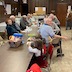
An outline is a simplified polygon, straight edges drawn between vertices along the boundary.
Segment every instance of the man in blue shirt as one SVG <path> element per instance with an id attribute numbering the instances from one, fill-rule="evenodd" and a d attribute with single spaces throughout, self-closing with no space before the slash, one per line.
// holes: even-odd
<path id="1" fill-rule="evenodd" d="M 41 36 L 43 37 L 41 38 L 45 38 L 46 42 L 46 46 L 49 42 L 48 39 L 49 35 L 50 37 L 54 37 L 55 34 L 52 28 L 52 27 L 47 24 L 44 24 L 40 29 L 39 31 Z"/>
<path id="2" fill-rule="evenodd" d="M 39 32 L 43 39 L 44 37 L 46 41 L 46 46 L 48 46 L 49 42 L 48 37 L 50 36 L 52 38 L 58 38 L 67 39 L 67 37 L 58 35 L 55 34 L 51 26 L 52 22 L 52 20 L 53 19 L 49 18 L 46 20 L 46 24 L 43 24 L 41 28 L 40 27 Z"/>

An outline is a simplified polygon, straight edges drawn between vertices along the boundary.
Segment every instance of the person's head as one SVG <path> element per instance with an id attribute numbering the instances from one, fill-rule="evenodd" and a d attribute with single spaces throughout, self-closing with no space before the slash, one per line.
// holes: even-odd
<path id="1" fill-rule="evenodd" d="M 27 16 L 25 15 L 23 15 L 23 19 L 26 20 L 27 18 Z"/>
<path id="2" fill-rule="evenodd" d="M 27 16 L 29 20 L 31 18 L 31 14 L 28 13 Z"/>
<path id="3" fill-rule="evenodd" d="M 9 18 L 7 18 L 5 22 L 7 25 L 12 25 L 12 20 Z"/>
<path id="4" fill-rule="evenodd" d="M 12 21 L 13 22 L 15 22 L 15 16 L 13 15 L 11 15 L 10 18 Z"/>
<path id="5" fill-rule="evenodd" d="M 51 26 L 52 24 L 52 19 L 51 18 L 47 18 L 46 23 L 47 24 Z"/>
<path id="6" fill-rule="evenodd" d="M 36 39 L 34 42 L 34 48 L 36 48 L 40 50 L 43 48 L 43 43 L 41 39 Z"/>
<path id="7" fill-rule="evenodd" d="M 35 39 L 42 39 L 42 36 L 39 34 L 38 33 L 35 37 Z"/>
<path id="8" fill-rule="evenodd" d="M 55 15 L 51 13 L 49 16 L 49 18 L 50 18 L 54 19 L 55 17 Z"/>

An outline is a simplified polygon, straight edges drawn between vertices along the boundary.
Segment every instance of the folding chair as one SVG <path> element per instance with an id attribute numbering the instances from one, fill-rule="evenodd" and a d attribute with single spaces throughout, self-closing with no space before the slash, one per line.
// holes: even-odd
<path id="1" fill-rule="evenodd" d="M 62 48 L 60 43 L 61 39 L 62 38 L 53 38 L 52 43 L 54 45 L 54 49 Z M 60 54 L 62 53 L 62 49 L 60 49 L 60 53 L 57 54 Z M 58 44 L 58 45 L 57 46 L 57 44 Z M 62 57 L 62 56 L 61 55 L 61 57 Z"/>

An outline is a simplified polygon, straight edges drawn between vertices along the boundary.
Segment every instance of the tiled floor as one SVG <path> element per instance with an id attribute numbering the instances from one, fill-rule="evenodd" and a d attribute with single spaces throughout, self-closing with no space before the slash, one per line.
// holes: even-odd
<path id="1" fill-rule="evenodd" d="M 66 36 L 70 39 L 66 40 L 62 40 L 62 46 L 63 52 L 65 56 L 61 58 L 62 57 L 57 58 L 56 55 L 55 51 L 56 52 L 55 50 L 54 54 L 53 61 L 51 65 L 51 72 L 72 72 L 72 42 L 71 38 L 72 34 L 71 33 L 72 31 L 70 30 L 65 30 L 65 28 L 63 26 L 61 29 L 62 35 Z M 44 71 L 43 70 L 43 72 L 44 72 Z"/>

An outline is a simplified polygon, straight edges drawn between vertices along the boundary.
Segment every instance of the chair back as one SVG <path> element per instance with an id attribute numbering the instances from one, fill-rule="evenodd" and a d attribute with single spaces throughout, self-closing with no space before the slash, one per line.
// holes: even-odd
<path id="1" fill-rule="evenodd" d="M 37 65 L 39 64 L 34 63 L 36 64 L 34 64 L 30 67 L 31 68 L 26 71 L 27 72 L 42 72 L 39 66 Z"/>
<path id="2" fill-rule="evenodd" d="M 52 43 L 53 44 L 58 44 L 59 43 L 61 39 L 59 38 L 53 38 Z"/>

